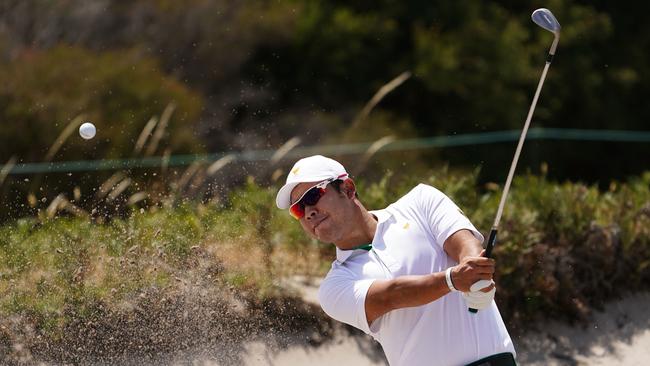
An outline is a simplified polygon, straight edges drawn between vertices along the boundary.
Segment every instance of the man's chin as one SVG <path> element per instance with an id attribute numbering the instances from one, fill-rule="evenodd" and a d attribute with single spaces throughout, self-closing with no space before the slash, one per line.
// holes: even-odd
<path id="1" fill-rule="evenodd" d="M 333 242 L 333 238 L 330 231 L 330 226 L 329 228 L 328 223 L 320 223 L 314 230 L 314 236 L 319 240 L 326 243 L 330 243 Z"/>
<path id="2" fill-rule="evenodd" d="M 313 235 L 316 239 L 322 242 L 327 243 L 331 242 L 328 235 L 318 232 L 315 231 Z"/>

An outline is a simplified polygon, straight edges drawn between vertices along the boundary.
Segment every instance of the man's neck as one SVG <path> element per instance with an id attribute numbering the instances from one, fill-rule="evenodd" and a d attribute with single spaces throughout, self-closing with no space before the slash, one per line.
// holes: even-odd
<path id="1" fill-rule="evenodd" d="M 354 230 L 350 233 L 351 234 L 339 243 L 335 243 L 336 247 L 342 250 L 349 250 L 359 246 L 372 243 L 377 226 L 377 217 L 364 209 L 360 211 L 359 225 L 356 225 Z"/>

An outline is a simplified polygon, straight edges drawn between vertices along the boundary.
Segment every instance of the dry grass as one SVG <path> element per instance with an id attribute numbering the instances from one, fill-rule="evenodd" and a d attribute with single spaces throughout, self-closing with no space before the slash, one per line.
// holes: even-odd
<path id="1" fill-rule="evenodd" d="M 17 161 L 17 157 L 16 156 L 12 156 L 7 162 L 0 171 L 0 186 L 1 188 L 8 175 L 11 171 L 15 165 Z"/>
<path id="2" fill-rule="evenodd" d="M 364 107 L 354 120 L 349 129 L 356 129 L 363 124 L 367 117 L 370 113 L 383 98 L 411 77 L 411 71 L 405 71 L 380 88 L 366 104 Z"/>
<path id="3" fill-rule="evenodd" d="M 56 154 L 65 143 L 67 140 L 83 122 L 86 116 L 83 115 L 79 115 L 72 120 L 64 129 L 55 140 L 49 149 L 45 156 L 44 161 L 48 162 L 52 160 Z"/>
<path id="4" fill-rule="evenodd" d="M 151 135 L 159 120 L 154 116 L 147 122 L 138 137 L 134 146 L 133 155 L 136 156 L 140 154 L 148 139 Z"/>
<path id="5" fill-rule="evenodd" d="M 161 115 L 160 121 L 157 125 L 155 130 L 147 147 L 145 151 L 145 156 L 152 156 L 157 149 L 159 144 L 163 137 L 171 117 L 176 107 L 176 103 L 169 103 Z"/>

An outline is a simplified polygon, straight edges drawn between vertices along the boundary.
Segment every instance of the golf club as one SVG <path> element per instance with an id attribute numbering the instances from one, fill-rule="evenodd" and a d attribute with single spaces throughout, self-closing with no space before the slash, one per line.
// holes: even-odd
<path id="1" fill-rule="evenodd" d="M 550 10 L 545 8 L 541 8 L 534 11 L 531 17 L 534 23 L 554 34 L 554 40 L 550 48 L 544 68 L 535 93 L 514 155 L 500 201 L 494 223 L 491 229 L 487 242 L 485 256 L 489 258 L 496 243 L 498 228 L 512 180 L 530 123 L 543 85 L 549 68 L 554 56 L 559 40 L 561 26 Z M 470 312 L 476 313 L 477 309 L 469 308 Z"/>

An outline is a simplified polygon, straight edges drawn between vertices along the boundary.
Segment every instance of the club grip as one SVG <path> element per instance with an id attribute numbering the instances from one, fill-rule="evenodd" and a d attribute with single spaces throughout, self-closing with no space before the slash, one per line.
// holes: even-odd
<path id="1" fill-rule="evenodd" d="M 496 243 L 497 233 L 498 229 L 496 228 L 492 228 L 490 232 L 485 250 L 485 257 L 489 258 L 491 257 L 492 251 Z M 468 309 L 470 313 L 478 313 L 478 309 L 470 308 Z"/>
<path id="2" fill-rule="evenodd" d="M 485 249 L 486 251 L 485 253 L 485 257 L 490 258 L 491 258 L 492 251 L 495 245 L 496 245 L 497 233 L 498 229 L 496 228 L 492 228 L 488 238 L 488 241 Z"/>

